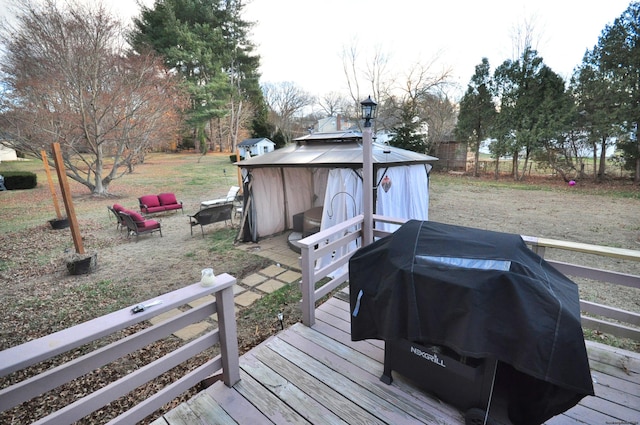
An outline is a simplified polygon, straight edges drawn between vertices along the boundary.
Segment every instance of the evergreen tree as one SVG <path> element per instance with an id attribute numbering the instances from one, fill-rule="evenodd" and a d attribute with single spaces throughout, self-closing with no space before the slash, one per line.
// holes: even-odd
<path id="1" fill-rule="evenodd" d="M 399 105 L 399 122 L 397 126 L 392 127 L 393 136 L 390 141 L 390 144 L 396 147 L 421 153 L 425 153 L 428 147 L 425 132 L 422 130 L 421 121 L 416 114 L 415 108 L 410 102 L 406 102 Z"/>
<path id="2" fill-rule="evenodd" d="M 496 112 L 495 106 L 492 99 L 490 69 L 489 63 L 487 58 L 483 58 L 481 64 L 477 65 L 475 69 L 475 73 L 468 86 L 467 90 L 460 103 L 460 108 L 457 125 L 455 131 L 456 135 L 460 141 L 467 141 L 474 153 L 475 159 L 474 176 L 478 176 L 479 157 L 481 142 L 489 136 L 491 128 L 495 120 Z"/>
<path id="3" fill-rule="evenodd" d="M 563 79 L 544 64 L 542 59 L 535 50 L 527 47 L 520 58 L 515 61 L 508 60 L 498 67 L 494 74 L 498 95 L 500 100 L 499 117 L 495 131 L 502 148 L 507 147 L 507 152 L 511 154 L 513 159 L 513 177 L 518 180 L 524 178 L 525 173 L 519 174 L 519 156 L 524 155 L 524 171 L 526 169 L 531 156 L 543 146 L 543 142 L 550 137 L 554 137 L 558 130 L 553 121 L 563 109 L 565 92 Z"/>
<path id="4" fill-rule="evenodd" d="M 247 39 L 250 24 L 241 18 L 243 5 L 241 0 L 216 1 L 212 0 L 156 0 L 153 8 L 143 6 L 141 14 L 134 22 L 134 28 L 129 37 L 130 44 L 138 51 L 153 49 L 163 56 L 166 66 L 182 76 L 191 96 L 191 108 L 188 117 L 193 140 L 207 139 L 212 146 L 216 138 L 221 151 L 225 148 L 234 152 L 240 128 L 249 122 L 253 107 L 262 101 L 258 81 L 259 56 L 253 54 L 254 45 Z"/>
<path id="5" fill-rule="evenodd" d="M 600 64 L 610 79 L 612 89 L 616 96 L 617 108 L 620 114 L 616 124 L 626 127 L 628 137 L 623 137 L 618 145 L 623 149 L 626 162 L 630 168 L 635 170 L 635 182 L 640 184 L 640 144 L 638 134 L 638 123 L 640 123 L 640 2 L 632 2 L 619 18 L 617 18 L 611 26 L 606 26 L 598 42 L 598 48 L 601 53 Z"/>

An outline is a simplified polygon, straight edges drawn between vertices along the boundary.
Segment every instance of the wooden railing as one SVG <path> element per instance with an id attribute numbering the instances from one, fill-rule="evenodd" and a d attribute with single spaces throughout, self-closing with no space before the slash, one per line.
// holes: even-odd
<path id="1" fill-rule="evenodd" d="M 346 252 L 345 246 L 361 238 L 361 225 L 364 217 L 360 215 L 341 224 L 312 235 L 297 242 L 301 249 L 302 286 L 302 309 L 303 323 L 307 326 L 312 326 L 315 322 L 315 302 L 337 288 L 348 279 L 348 263 L 354 251 Z M 640 314 L 580 299 L 583 327 L 596 330 L 619 337 L 640 341 Z M 525 242 L 543 258 L 546 248 L 577 252 L 631 261 L 640 265 L 640 251 L 585 244 L 526 236 L 522 236 Z M 565 275 L 577 278 L 583 278 L 640 289 L 640 275 L 621 273 L 547 259 L 549 263 Z M 382 216 L 374 215 L 374 222 L 381 223 L 401 224 L 405 221 Z M 317 267 L 318 259 L 329 256 L 333 257 L 331 262 Z M 390 232 L 374 230 L 374 238 L 386 237 Z M 332 273 L 332 278 L 326 278 Z M 319 285 L 322 280 L 328 280 Z"/>
<path id="2" fill-rule="evenodd" d="M 610 334 L 617 337 L 633 339 L 640 342 L 640 314 L 580 299 L 583 327 Z M 547 248 L 613 258 L 636 263 L 640 266 L 640 251 L 572 242 L 526 236 L 522 236 L 526 243 L 541 257 L 545 256 Z M 583 278 L 640 289 L 640 275 L 627 274 L 547 259 L 548 263 L 564 274 L 576 278 Z M 629 327 L 624 324 L 630 324 L 636 327 Z"/>
<path id="3" fill-rule="evenodd" d="M 301 249 L 301 260 L 302 279 L 301 283 L 302 295 L 302 322 L 307 326 L 312 326 L 315 322 L 315 309 L 316 301 L 327 295 L 348 280 L 348 263 L 355 250 L 348 251 L 346 247 L 354 242 L 359 241 L 362 235 L 363 215 L 359 215 L 340 224 L 302 239 L 296 243 Z M 374 221 L 381 223 L 401 224 L 405 221 L 383 216 L 374 215 Z M 323 264 L 316 268 L 318 260 L 324 257 L 329 257 L 333 260 L 327 264 Z M 390 233 L 374 229 L 374 238 L 384 237 Z M 324 279 L 330 279 L 318 287 L 318 283 Z"/>
<path id="4" fill-rule="evenodd" d="M 132 313 L 132 306 L 0 352 L 0 377 L 5 377 L 97 340 L 208 295 L 214 294 L 216 298 L 187 310 L 168 319 L 27 379 L 0 390 L 0 411 L 4 411 L 47 392 L 164 338 L 193 323 L 198 323 L 217 313 L 219 327 L 113 382 L 58 410 L 39 420 L 38 424 L 51 424 L 72 423 L 86 416 L 209 348 L 219 343 L 221 353 L 109 422 L 127 424 L 136 423 L 203 380 L 221 370 L 224 383 L 228 386 L 234 385 L 239 379 L 239 357 L 233 295 L 233 289 L 236 279 L 226 273 L 217 276 L 217 285 L 210 287 L 203 287 L 197 283 L 157 297 L 144 303 L 162 300 L 161 304 L 150 307 L 139 313 Z"/>

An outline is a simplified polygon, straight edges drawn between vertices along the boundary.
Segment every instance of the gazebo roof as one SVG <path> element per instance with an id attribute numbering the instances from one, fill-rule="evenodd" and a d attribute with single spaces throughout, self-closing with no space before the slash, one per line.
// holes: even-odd
<path id="1" fill-rule="evenodd" d="M 296 143 L 277 150 L 236 163 L 239 167 L 246 168 L 281 167 L 314 167 L 337 168 L 361 168 L 363 163 L 362 134 L 358 132 L 334 132 L 332 133 L 314 133 L 295 139 Z M 374 167 L 408 165 L 435 162 L 438 158 L 391 146 L 373 143 L 372 155 Z"/>

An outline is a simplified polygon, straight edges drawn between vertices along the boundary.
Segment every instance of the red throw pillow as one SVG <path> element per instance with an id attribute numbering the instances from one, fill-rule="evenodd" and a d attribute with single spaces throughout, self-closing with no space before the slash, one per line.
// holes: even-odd
<path id="1" fill-rule="evenodd" d="M 119 204 L 113 204 L 113 206 L 112 208 L 117 212 L 124 211 L 124 207 Z"/>
<path id="2" fill-rule="evenodd" d="M 156 207 L 161 205 L 158 196 L 154 195 L 146 195 L 139 198 L 140 202 L 145 205 L 149 208 Z"/>
<path id="3" fill-rule="evenodd" d="M 158 195 L 158 200 L 159 198 L 160 205 L 173 205 L 178 203 L 175 194 L 171 193 L 162 193 Z"/>

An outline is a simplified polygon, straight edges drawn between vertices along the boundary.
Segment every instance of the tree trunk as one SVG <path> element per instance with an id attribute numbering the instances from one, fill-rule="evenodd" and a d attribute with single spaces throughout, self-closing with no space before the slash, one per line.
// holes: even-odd
<path id="1" fill-rule="evenodd" d="M 597 171 L 597 156 L 598 158 L 597 149 L 597 144 L 594 140 L 593 146 L 592 144 L 593 162 L 593 178 L 596 183 L 599 179 L 599 177 Z"/>
<path id="2" fill-rule="evenodd" d="M 479 158 L 480 150 L 479 152 L 480 146 L 480 140 L 478 140 L 476 144 L 475 150 L 474 155 L 475 153 L 475 160 L 474 173 L 474 177 L 479 177 Z"/>
<path id="3" fill-rule="evenodd" d="M 634 183 L 639 184 L 640 182 L 640 140 L 639 135 L 640 137 L 640 124 L 636 124 L 636 134 L 637 154 L 635 164 L 635 170 Z"/>
<path id="4" fill-rule="evenodd" d="M 598 176 L 598 181 L 600 181 L 605 178 L 606 166 L 606 152 L 607 148 L 606 139 L 607 138 L 603 137 L 601 143 L 600 157 L 599 161 Z"/>
<path id="5" fill-rule="evenodd" d="M 102 195 L 106 194 L 107 192 L 108 185 L 105 185 L 102 178 L 104 161 L 102 146 L 101 144 L 98 144 L 96 148 L 96 157 L 94 173 L 94 183 L 93 194 Z"/>

